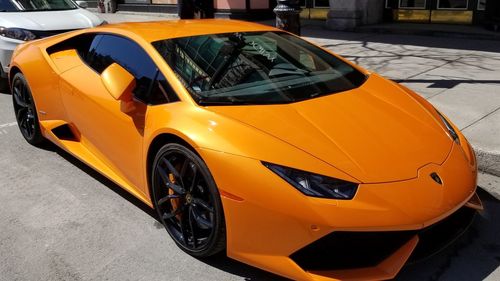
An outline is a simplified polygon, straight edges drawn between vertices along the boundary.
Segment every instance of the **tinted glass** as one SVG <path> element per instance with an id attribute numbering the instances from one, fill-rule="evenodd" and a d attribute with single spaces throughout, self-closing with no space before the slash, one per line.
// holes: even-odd
<path id="1" fill-rule="evenodd" d="M 62 10 L 75 9 L 78 7 L 72 1 L 68 0 L 15 0 L 22 8 L 22 10 L 29 11 L 36 11 L 57 10 Z"/>
<path id="2" fill-rule="evenodd" d="M 149 102 L 154 105 L 157 104 L 169 103 L 172 102 L 179 101 L 179 98 L 175 95 L 173 90 L 170 86 L 166 79 L 161 72 L 158 72 L 157 78 L 153 84 L 152 87 Z"/>
<path id="3" fill-rule="evenodd" d="M 132 41 L 122 37 L 110 35 L 97 35 L 92 42 L 88 53 L 86 54 L 85 59 L 90 67 L 100 74 L 110 65 L 115 62 L 119 64 L 133 75 L 136 80 L 136 87 L 133 91 L 136 98 L 146 103 L 152 103 L 156 104 L 172 100 L 175 95 L 170 87 L 162 75 L 157 77 L 164 80 L 163 90 L 168 92 L 171 98 L 167 99 L 157 88 L 159 84 L 153 83 L 156 79 L 159 72 L 155 64 L 146 52 L 138 45 Z M 158 97 L 152 97 L 149 93 L 162 94 Z"/>
<path id="4" fill-rule="evenodd" d="M 439 0 L 438 8 L 443 9 L 466 9 L 468 5 L 468 0 Z"/>
<path id="5" fill-rule="evenodd" d="M 50 54 L 61 51 L 75 49 L 81 58 L 85 60 L 87 56 L 90 46 L 95 36 L 94 34 L 82 34 L 61 42 L 52 46 L 47 48 L 47 53 Z"/>
<path id="6" fill-rule="evenodd" d="M 486 0 L 478 0 L 478 5 L 477 10 L 485 10 L 486 4 Z"/>
<path id="7" fill-rule="evenodd" d="M 348 90 L 358 87 L 366 80 L 366 76 L 348 64 L 315 46 L 299 38 L 280 32 L 250 32 L 246 33 L 231 33 L 170 39 L 154 42 L 153 44 L 197 102 L 201 104 L 260 104 L 287 103 L 299 101 Z"/>
<path id="8" fill-rule="evenodd" d="M 18 10 L 14 4 L 9 0 L 0 0 L 0 12 L 9 12 L 18 11 Z"/>
<path id="9" fill-rule="evenodd" d="M 314 3 L 314 7 L 329 7 L 329 0 L 315 0 Z"/>
<path id="10" fill-rule="evenodd" d="M 405 8 L 425 8 L 426 2 L 426 0 L 400 0 L 400 7 Z"/>

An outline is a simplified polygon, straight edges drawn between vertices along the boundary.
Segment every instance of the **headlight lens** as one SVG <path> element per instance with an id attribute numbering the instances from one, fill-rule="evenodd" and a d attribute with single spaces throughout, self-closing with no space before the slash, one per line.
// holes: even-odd
<path id="1" fill-rule="evenodd" d="M 8 28 L 0 27 L 0 36 L 18 40 L 27 41 L 31 40 L 36 39 L 36 35 L 34 34 L 30 31 L 25 29 L 17 28 Z"/>
<path id="2" fill-rule="evenodd" d="M 450 136 L 457 144 L 461 144 L 460 143 L 459 137 L 457 133 L 454 129 L 453 127 L 447 120 L 440 112 L 436 110 L 442 121 L 445 125 L 447 130 L 448 130 Z"/>
<path id="3" fill-rule="evenodd" d="M 358 184 L 342 180 L 316 174 L 291 168 L 265 162 L 261 162 L 265 166 L 285 180 L 301 192 L 307 196 L 327 198 L 348 200 L 353 198 L 358 188 Z"/>

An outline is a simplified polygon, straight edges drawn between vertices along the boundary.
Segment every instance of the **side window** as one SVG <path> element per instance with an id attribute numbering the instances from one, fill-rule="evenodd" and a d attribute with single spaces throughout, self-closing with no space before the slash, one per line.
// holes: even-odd
<path id="1" fill-rule="evenodd" d="M 97 36 L 94 34 L 82 34 L 77 36 L 76 36 L 61 42 L 48 48 L 47 49 L 47 53 L 50 54 L 64 50 L 75 49 L 79 55 L 85 61 L 87 57 L 92 44 L 95 40 L 93 39 Z"/>
<path id="2" fill-rule="evenodd" d="M 166 95 L 157 95 L 159 94 L 157 85 L 161 83 L 157 76 L 159 72 L 155 64 L 146 52 L 137 44 L 132 41 L 125 38 L 113 35 L 105 35 L 101 34 L 96 36 L 90 46 L 89 52 L 85 58 L 87 64 L 97 72 L 101 73 L 110 65 L 115 62 L 129 71 L 136 79 L 136 87 L 133 91 L 135 98 L 146 103 L 158 104 L 172 101 L 172 95 L 177 98 L 168 84 L 165 79 L 163 89 L 169 93 Z"/>
<path id="3" fill-rule="evenodd" d="M 179 101 L 179 99 L 170 86 L 163 74 L 158 70 L 156 80 L 153 82 L 149 102 L 154 105 Z"/>

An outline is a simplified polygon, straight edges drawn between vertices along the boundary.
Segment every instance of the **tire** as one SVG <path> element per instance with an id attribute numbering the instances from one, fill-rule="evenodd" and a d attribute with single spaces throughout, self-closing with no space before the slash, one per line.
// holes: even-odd
<path id="1" fill-rule="evenodd" d="M 226 236 L 224 215 L 219 192 L 208 168 L 201 158 L 187 147 L 176 143 L 170 143 L 163 146 L 157 153 L 153 163 L 151 176 L 152 192 L 152 200 L 161 222 L 177 245 L 184 251 L 193 256 L 201 258 L 215 255 L 226 248 Z"/>
<path id="2" fill-rule="evenodd" d="M 28 143 L 35 145 L 41 144 L 44 140 L 41 130 L 35 104 L 28 84 L 23 74 L 21 73 L 17 73 L 12 80 L 12 84 L 11 93 L 12 93 L 14 110 L 17 122 L 21 133 Z"/>

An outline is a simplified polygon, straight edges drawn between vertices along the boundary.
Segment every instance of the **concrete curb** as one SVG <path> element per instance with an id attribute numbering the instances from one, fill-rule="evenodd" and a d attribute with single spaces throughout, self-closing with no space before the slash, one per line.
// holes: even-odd
<path id="1" fill-rule="evenodd" d="M 498 177 L 485 173 L 479 172 L 478 175 L 478 186 L 487 192 L 498 200 L 500 200 L 500 177 Z"/>
<path id="2" fill-rule="evenodd" d="M 494 176 L 500 177 L 500 153 L 496 152 L 482 150 L 481 148 L 475 147 L 474 146 L 474 151 L 475 151 L 478 164 L 478 167 L 479 171 L 490 174 Z"/>
<path id="3" fill-rule="evenodd" d="M 496 152 L 482 150 L 481 148 L 475 147 L 474 148 L 478 164 L 478 186 L 482 188 L 493 196 L 500 201 L 500 153 Z"/>

